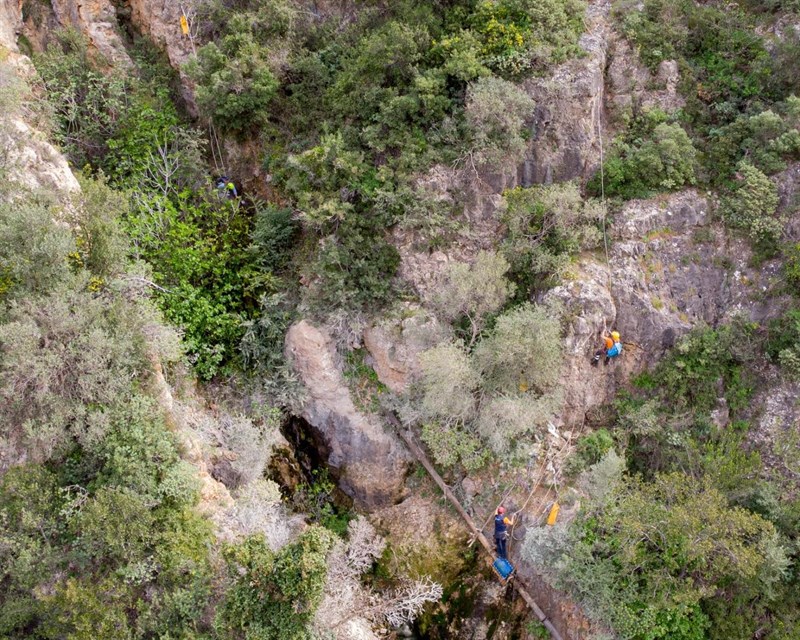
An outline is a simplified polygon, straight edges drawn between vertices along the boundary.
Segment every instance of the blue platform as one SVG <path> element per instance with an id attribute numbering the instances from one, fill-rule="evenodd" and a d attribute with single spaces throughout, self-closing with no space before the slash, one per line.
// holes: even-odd
<path id="1" fill-rule="evenodd" d="M 507 560 L 500 558 L 496 558 L 492 566 L 493 569 L 500 579 L 504 582 L 510 578 L 514 571 L 514 567 Z"/>

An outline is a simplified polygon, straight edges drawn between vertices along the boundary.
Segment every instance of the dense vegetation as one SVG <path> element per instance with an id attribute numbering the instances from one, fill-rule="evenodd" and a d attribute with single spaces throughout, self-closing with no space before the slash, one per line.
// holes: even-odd
<path id="1" fill-rule="evenodd" d="M 783 640 L 795 637 L 800 629 L 798 606 L 797 540 L 800 514 L 796 482 L 781 460 L 787 453 L 777 448 L 778 459 L 766 465 L 759 453 L 746 446 L 752 428 L 752 402 L 766 355 L 780 353 L 781 340 L 793 341 L 796 335 L 776 325 L 770 333 L 755 334 L 755 325 L 737 323 L 716 329 L 698 329 L 685 338 L 654 371 L 638 378 L 636 393 L 620 397 L 608 427 L 587 438 L 577 456 L 588 468 L 579 479 L 591 502 L 571 526 L 535 531 L 526 540 L 525 555 L 548 569 L 549 578 L 577 595 L 592 614 L 623 637 L 635 639 L 747 639 L 756 636 Z M 716 416 L 720 410 L 730 411 L 731 425 L 721 427 Z"/>
<path id="2" fill-rule="evenodd" d="M 175 72 L 144 39 L 128 42 L 133 68 L 110 68 L 75 30 L 58 31 L 33 59 L 42 84 L 33 90 L 0 65 L 0 109 L 45 127 L 78 173 L 82 192 L 72 196 L 12 184 L 14 145 L 0 150 L 0 638 L 149 638 L 279 640 L 322 637 L 356 614 L 377 625 L 404 623 L 443 593 L 437 585 L 372 571 L 386 544 L 369 524 L 333 504 L 334 485 L 324 471 L 298 486 L 290 502 L 311 523 L 299 534 L 275 484 L 263 477 L 283 407 L 296 408 L 303 398 L 283 355 L 286 329 L 299 314 L 329 325 L 343 342 L 378 315 L 421 321 L 419 375 L 406 394 L 389 394 L 356 349 L 343 354 L 348 381 L 355 387 L 367 378 L 359 408 L 393 410 L 418 431 L 436 463 L 455 480 L 483 469 L 518 469 L 542 455 L 548 424 L 564 402 L 559 383 L 567 311 L 547 300 L 546 290 L 570 277 L 574 255 L 600 249 L 608 217 L 619 202 L 698 185 L 718 193 L 717 220 L 752 243 L 757 261 L 781 257 L 786 311 L 762 326 L 743 321 L 693 331 L 614 404 L 580 440 L 566 470 L 587 499 L 571 525 L 530 530 L 523 552 L 614 635 L 627 640 L 792 640 L 800 636 L 797 442 L 782 443 L 766 456 L 753 445 L 759 386 L 800 377 L 800 245 L 789 240 L 775 176 L 800 158 L 800 35 L 787 27 L 778 39 L 767 26 L 798 8 L 796 0 L 695 3 L 691 0 L 620 0 L 613 9 L 617 26 L 652 73 L 666 60 L 677 60 L 684 107 L 671 113 L 637 104 L 612 114 L 617 132 L 602 171 L 589 181 L 511 189 L 499 197 L 497 246 L 466 256 L 456 251 L 421 300 L 398 281 L 399 244 L 411 237 L 416 248 L 433 250 L 470 237 L 458 192 L 442 198 L 424 180 L 438 166 L 467 183 L 517 165 L 524 155 L 534 103 L 523 82 L 578 54 L 586 4 L 579 0 L 359 0 L 328 11 L 290 0 L 204 0 L 192 18 L 198 52 L 183 69 L 195 83 L 196 117 L 184 112 Z M 181 436 L 159 397 L 160 370 L 179 382 L 187 375 L 222 387 L 232 380 L 259 388 L 249 416 L 221 414 L 203 434 L 230 457 L 226 480 L 236 504 L 220 518 L 236 532 L 218 538 L 220 522 L 200 514 L 197 470 L 182 459 Z M 225 169 L 218 139 L 258 158 L 266 184 L 237 184 L 237 196 L 214 185 Z M 0 122 L 0 139 L 10 136 L 9 121 Z"/>

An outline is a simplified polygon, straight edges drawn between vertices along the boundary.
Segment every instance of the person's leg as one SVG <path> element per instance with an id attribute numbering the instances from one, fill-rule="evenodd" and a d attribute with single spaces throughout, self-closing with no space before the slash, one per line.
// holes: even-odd
<path id="1" fill-rule="evenodd" d="M 507 549 L 506 547 L 507 543 L 505 537 L 501 538 L 498 538 L 498 553 L 499 557 L 503 559 L 507 559 Z"/>

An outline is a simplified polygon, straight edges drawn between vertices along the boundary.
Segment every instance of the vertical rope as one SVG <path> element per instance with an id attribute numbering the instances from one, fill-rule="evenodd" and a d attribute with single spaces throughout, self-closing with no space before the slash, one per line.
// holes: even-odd
<path id="1" fill-rule="evenodd" d="M 603 126 L 602 119 L 602 109 L 600 109 L 597 117 L 598 127 L 598 134 L 600 149 L 601 196 L 602 218 L 602 225 L 604 249 L 607 271 L 607 287 L 610 294 L 612 293 L 612 283 L 613 281 L 611 271 L 607 230 L 607 205 L 605 193 L 604 158 Z M 603 332 L 607 334 L 608 330 L 607 322 L 604 316 L 603 323 Z"/>
<path id="2" fill-rule="evenodd" d="M 598 114 L 598 133 L 600 148 L 600 160 L 601 190 L 602 222 L 605 256 L 608 269 L 609 289 L 611 289 L 610 264 L 606 223 L 607 211 L 607 207 L 605 193 L 604 164 L 603 131 L 602 118 L 602 114 Z"/>

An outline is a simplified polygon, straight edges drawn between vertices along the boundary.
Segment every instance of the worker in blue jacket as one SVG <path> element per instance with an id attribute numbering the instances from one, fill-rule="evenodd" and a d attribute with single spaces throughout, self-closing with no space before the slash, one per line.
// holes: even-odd
<path id="1" fill-rule="evenodd" d="M 510 519 L 504 515 L 506 511 L 503 506 L 499 506 L 495 516 L 495 534 L 494 534 L 497 553 L 500 558 L 507 560 L 507 549 L 508 527 L 514 524 L 513 518 Z"/>

